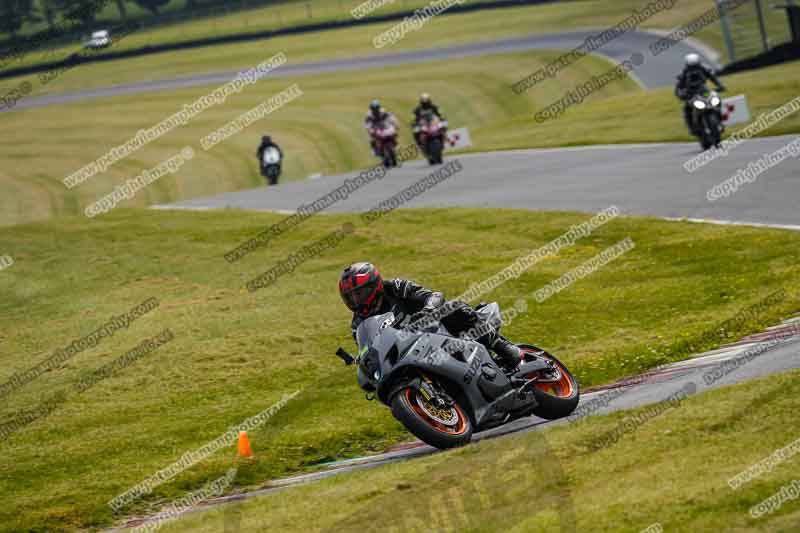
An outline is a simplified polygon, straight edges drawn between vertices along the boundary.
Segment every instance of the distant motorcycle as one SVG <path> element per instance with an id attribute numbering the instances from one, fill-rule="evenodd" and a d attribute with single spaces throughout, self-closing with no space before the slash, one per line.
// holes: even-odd
<path id="1" fill-rule="evenodd" d="M 355 333 L 360 355 L 356 359 L 341 348 L 335 353 L 348 365 L 358 363 L 358 384 L 366 391 L 391 408 L 392 414 L 413 434 L 429 445 L 442 449 L 465 445 L 470 441 L 473 433 L 506 424 L 518 418 L 533 415 L 547 419 L 557 419 L 569 416 L 579 403 L 579 385 L 564 364 L 547 352 L 532 345 L 520 344 L 524 359 L 512 375 L 498 365 L 481 343 L 454 338 L 438 322 L 420 331 L 397 330 L 402 321 L 391 312 L 363 320 Z M 500 322 L 500 309 L 496 302 L 476 308 L 481 320 L 493 325 Z"/>
<path id="2" fill-rule="evenodd" d="M 421 115 L 419 121 L 414 127 L 415 133 L 419 133 L 420 144 L 430 165 L 439 164 L 443 162 L 443 153 L 446 137 L 446 133 L 448 125 L 447 121 L 441 120 L 429 110 Z"/>
<path id="3" fill-rule="evenodd" d="M 280 151 L 274 146 L 267 146 L 263 151 L 261 165 L 261 171 L 263 176 L 266 177 L 269 185 L 276 185 L 281 172 L 282 157 Z"/>
<path id="4" fill-rule="evenodd" d="M 693 129 L 701 144 L 703 150 L 707 150 L 713 146 L 719 146 L 721 142 L 722 134 L 724 130 L 722 115 L 722 102 L 719 94 L 706 88 L 700 93 L 696 95 L 690 100 L 690 104 L 692 111 L 692 121 Z"/>
<path id="5" fill-rule="evenodd" d="M 396 125 L 384 122 L 369 130 L 369 133 L 375 141 L 376 150 L 382 159 L 384 166 L 389 168 L 398 166 L 396 151 L 398 135 Z"/>

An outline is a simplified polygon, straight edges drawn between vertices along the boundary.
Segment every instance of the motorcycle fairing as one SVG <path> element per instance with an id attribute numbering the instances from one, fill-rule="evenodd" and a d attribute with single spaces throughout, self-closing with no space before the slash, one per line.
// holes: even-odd
<path id="1" fill-rule="evenodd" d="M 461 391 L 477 429 L 484 429 L 500 423 L 509 416 L 509 412 L 531 411 L 537 404 L 532 395 L 519 395 L 510 380 L 494 361 L 486 348 L 478 342 L 458 340 L 462 343 L 463 360 L 456 359 L 442 347 L 455 339 L 441 327 L 435 332 L 412 332 L 398 330 L 392 327 L 396 318 L 392 312 L 366 319 L 358 327 L 356 337 L 360 352 L 366 348 L 359 362 L 359 382 L 366 391 L 367 387 L 374 388 L 378 400 L 389 405 L 392 397 L 397 391 L 408 386 L 419 386 L 419 381 L 412 369 L 419 370 L 429 376 L 442 378 L 456 385 Z M 499 305 L 491 304 L 479 310 L 482 318 L 499 318 Z"/>

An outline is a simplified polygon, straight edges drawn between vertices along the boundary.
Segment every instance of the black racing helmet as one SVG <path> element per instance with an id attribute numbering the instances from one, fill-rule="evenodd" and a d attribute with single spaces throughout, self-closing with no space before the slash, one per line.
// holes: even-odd
<path id="1" fill-rule="evenodd" d="M 350 265 L 342 272 L 339 283 L 339 292 L 343 301 L 351 311 L 361 316 L 366 317 L 373 315 L 382 306 L 384 289 L 382 279 L 377 268 L 370 263 L 363 262 Z"/>

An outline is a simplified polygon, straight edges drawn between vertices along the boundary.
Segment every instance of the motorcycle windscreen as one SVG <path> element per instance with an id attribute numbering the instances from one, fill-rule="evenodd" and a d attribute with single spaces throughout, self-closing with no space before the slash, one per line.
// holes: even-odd
<path id="1" fill-rule="evenodd" d="M 369 346 L 384 327 L 394 321 L 394 314 L 390 312 L 377 316 L 368 318 L 361 323 L 357 329 L 356 334 L 356 341 L 360 351 L 364 346 Z"/>
<path id="2" fill-rule="evenodd" d="M 476 312 L 480 318 L 481 323 L 491 326 L 492 330 L 496 331 L 502 323 L 502 318 L 499 306 L 495 301 L 480 308 Z"/>
<path id="3" fill-rule="evenodd" d="M 267 147 L 263 152 L 262 160 L 264 165 L 268 165 L 275 164 L 279 163 L 281 158 L 280 153 L 275 147 Z"/>

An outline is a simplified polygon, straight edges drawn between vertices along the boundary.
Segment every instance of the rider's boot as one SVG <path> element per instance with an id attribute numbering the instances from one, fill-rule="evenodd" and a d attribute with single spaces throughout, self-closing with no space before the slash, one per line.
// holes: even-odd
<path id="1" fill-rule="evenodd" d="M 489 344 L 490 349 L 493 350 L 498 357 L 501 364 L 507 371 L 513 371 L 518 367 L 521 362 L 522 353 L 520 349 L 514 344 L 498 334 Z"/>
<path id="2" fill-rule="evenodd" d="M 424 150 L 424 148 L 421 141 L 421 132 L 418 132 L 418 131 L 413 133 L 413 135 L 415 142 L 417 146 L 420 150 Z"/>

